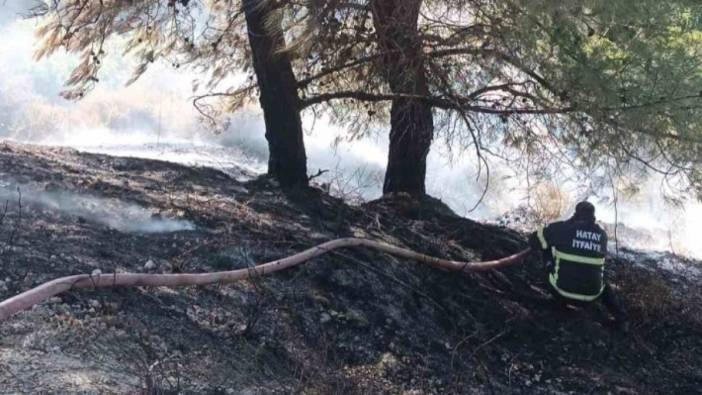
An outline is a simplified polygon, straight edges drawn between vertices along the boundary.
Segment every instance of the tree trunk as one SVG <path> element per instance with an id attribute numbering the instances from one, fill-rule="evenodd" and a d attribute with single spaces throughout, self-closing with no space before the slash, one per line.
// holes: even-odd
<path id="1" fill-rule="evenodd" d="M 418 18 L 422 0 L 372 0 L 371 6 L 378 44 L 381 50 L 387 53 L 382 60 L 386 80 L 394 94 L 410 94 L 428 96 L 429 90 L 425 70 L 420 37 L 418 31 Z M 433 118 L 431 106 L 420 100 L 396 99 L 392 101 L 391 116 L 390 147 L 383 191 L 385 194 L 392 192 L 406 192 L 414 195 L 425 194 L 426 160 L 433 137 Z"/>
<path id="2" fill-rule="evenodd" d="M 282 31 L 267 28 L 268 17 L 275 11 L 273 2 L 262 0 L 243 0 L 242 6 L 246 17 L 250 47 L 252 51 L 253 65 L 257 78 L 260 94 L 260 104 L 263 110 L 266 129 L 265 136 L 268 142 L 269 151 L 268 174 L 278 180 L 282 188 L 308 186 L 306 163 L 306 156 L 301 119 L 299 109 L 299 99 L 296 81 L 288 53 L 279 51 L 286 46 Z"/>

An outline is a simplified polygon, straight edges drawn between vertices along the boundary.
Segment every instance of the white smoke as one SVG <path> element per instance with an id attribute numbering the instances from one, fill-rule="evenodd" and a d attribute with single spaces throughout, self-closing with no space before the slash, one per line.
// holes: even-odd
<path id="1" fill-rule="evenodd" d="M 59 190 L 44 191 L 38 184 L 19 184 L 9 181 L 0 181 L 0 202 L 13 202 L 17 207 L 20 203 L 24 210 L 30 210 L 39 209 L 48 210 L 82 219 L 89 222 L 98 223 L 121 232 L 132 233 L 161 233 L 194 230 L 195 226 L 189 221 L 158 217 L 153 211 L 137 205 L 127 203 L 118 199 L 105 198 Z"/>
<path id="2" fill-rule="evenodd" d="M 64 101 L 58 95 L 76 60 L 63 53 L 37 63 L 32 60 L 35 22 L 17 18 L 16 13 L 26 9 L 33 1 L 9 0 L 4 4 L 0 2 L 0 98 L 0 136 L 23 142 L 70 146 L 87 151 L 168 160 L 182 163 L 211 166 L 228 172 L 243 167 L 244 171 L 233 175 L 244 177 L 264 171 L 267 157 L 263 120 L 257 109 L 248 110 L 236 115 L 229 130 L 216 136 L 199 121 L 198 115 L 187 98 L 191 95 L 191 81 L 195 76 L 183 71 L 178 72 L 157 63 L 136 83 L 127 88 L 122 84 L 129 79 L 133 65 L 129 60 L 115 56 L 107 58 L 97 88 L 85 99 L 77 103 Z M 492 219 L 526 202 L 525 180 L 506 167 L 493 163 L 490 185 L 482 204 L 470 211 L 482 195 L 485 178 L 477 179 L 476 159 L 470 156 L 452 160 L 440 143 L 433 146 L 428 159 L 427 188 L 429 193 L 442 199 L 459 214 L 485 220 Z M 315 174 L 319 168 L 331 170 L 318 180 L 353 190 L 368 200 L 380 196 L 388 143 L 385 131 L 378 131 L 377 136 L 333 146 L 334 140 L 345 132 L 321 120 L 316 122 L 314 130 L 305 136 L 310 172 Z M 654 182 L 645 186 L 637 198 L 619 201 L 616 219 L 630 227 L 643 229 L 654 235 L 655 243 L 645 243 L 648 247 L 682 252 L 702 258 L 702 244 L 697 242 L 695 233 L 702 225 L 702 204 L 689 203 L 681 210 L 666 206 Z M 599 219 L 611 223 L 615 222 L 615 210 L 611 204 L 597 204 Z M 119 53 L 115 45 L 108 53 Z"/>

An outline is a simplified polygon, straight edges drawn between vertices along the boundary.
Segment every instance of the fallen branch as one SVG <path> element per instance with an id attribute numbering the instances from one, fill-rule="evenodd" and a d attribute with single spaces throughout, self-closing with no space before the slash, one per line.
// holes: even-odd
<path id="1" fill-rule="evenodd" d="M 343 238 L 329 241 L 288 257 L 262 264 L 255 267 L 223 272 L 203 273 L 159 274 L 125 273 L 94 275 L 84 274 L 64 277 L 50 281 L 4 301 L 0 303 L 0 323 L 16 313 L 29 308 L 65 291 L 78 288 L 128 287 L 141 286 L 162 286 L 171 287 L 230 283 L 283 270 L 300 264 L 336 249 L 354 247 L 366 247 L 404 258 L 414 260 L 443 270 L 467 272 L 492 270 L 521 262 L 529 253 L 528 249 L 501 259 L 482 262 L 469 262 L 441 259 L 389 244 L 366 239 L 354 238 Z"/>

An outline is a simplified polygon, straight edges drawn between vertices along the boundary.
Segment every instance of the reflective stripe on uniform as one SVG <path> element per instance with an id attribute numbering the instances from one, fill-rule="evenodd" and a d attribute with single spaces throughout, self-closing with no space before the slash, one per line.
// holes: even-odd
<path id="1" fill-rule="evenodd" d="M 545 238 L 543 233 L 544 231 L 544 227 L 540 227 L 537 232 L 537 236 L 543 250 L 549 249 L 548 248 L 548 244 Z"/>
<path id="2" fill-rule="evenodd" d="M 599 266 L 604 265 L 605 258 L 600 258 L 586 257 L 564 253 L 559 251 L 554 248 L 554 257 L 558 260 L 559 258 L 573 262 L 587 264 L 595 265 Z"/>
<path id="3" fill-rule="evenodd" d="M 602 285 L 598 293 L 594 295 L 586 295 L 573 293 L 560 289 L 557 284 L 561 258 L 573 262 L 601 266 L 604 271 L 604 266 L 605 258 L 596 258 L 584 257 L 560 252 L 554 247 L 552 247 L 552 253 L 555 259 L 555 268 L 554 272 L 549 274 L 549 282 L 560 295 L 566 298 L 588 302 L 593 301 L 599 297 L 604 289 L 604 282 Z"/>
<path id="4" fill-rule="evenodd" d="M 552 255 L 554 258 L 555 262 L 555 266 L 554 270 L 549 276 L 550 281 L 552 281 L 552 285 L 558 289 L 556 285 L 558 279 L 558 275 L 560 266 L 560 259 L 558 259 L 557 255 L 557 251 L 555 247 L 551 248 Z"/>
<path id="5" fill-rule="evenodd" d="M 549 282 L 560 295 L 566 298 L 582 301 L 591 302 L 598 298 L 601 294 L 604 288 L 603 286 L 598 293 L 594 295 L 584 295 L 572 293 L 565 291 L 561 289 L 557 286 L 557 274 L 550 274 L 549 278 Z"/>

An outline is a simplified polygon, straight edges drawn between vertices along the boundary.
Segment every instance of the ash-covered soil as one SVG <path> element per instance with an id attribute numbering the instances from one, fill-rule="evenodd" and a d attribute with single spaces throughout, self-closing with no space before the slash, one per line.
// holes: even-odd
<path id="1" fill-rule="evenodd" d="M 539 394 L 671 394 L 702 393 L 702 295 L 699 279 L 658 265 L 658 261 L 630 251 L 609 263 L 609 275 L 631 314 L 631 333 L 615 330 L 605 309 L 562 309 L 547 296 L 543 271 L 535 260 L 497 272 L 468 275 L 444 272 L 368 250 L 347 250 L 320 257 L 299 268 L 231 285 L 180 288 L 75 290 L 0 323 L 0 393 L 125 393 L 266 394 L 270 393 L 343 394 L 501 394 L 516 393 Z M 198 272 L 234 269 L 282 257 L 331 239 L 350 236 L 373 238 L 444 257 L 467 260 L 497 258 L 526 248 L 526 235 L 501 227 L 481 224 L 454 215 L 442 203 L 428 198 L 418 202 L 401 196 L 352 207 L 315 189 L 286 195 L 264 178 L 242 183 L 218 171 L 156 161 L 85 154 L 68 149 L 2 144 L 0 148 L 0 181 L 7 207 L 0 226 L 0 294 L 1 300 L 58 276 L 94 272 Z M 698 263 L 667 255 L 682 269 Z"/>

